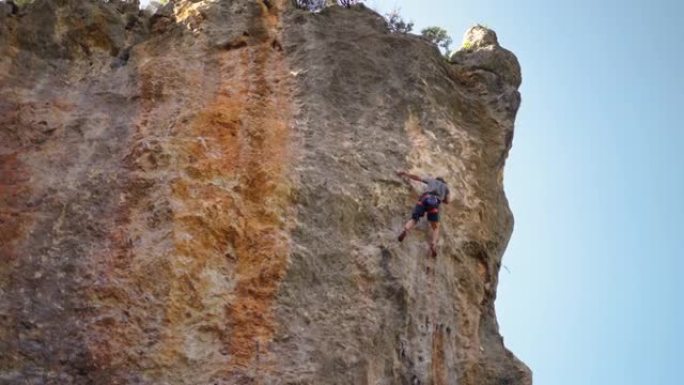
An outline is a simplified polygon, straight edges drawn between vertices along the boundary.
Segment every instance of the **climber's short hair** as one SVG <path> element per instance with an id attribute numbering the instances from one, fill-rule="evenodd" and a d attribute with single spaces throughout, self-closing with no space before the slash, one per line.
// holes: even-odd
<path id="1" fill-rule="evenodd" d="M 445 184 L 447 184 L 445 180 L 443 179 L 445 178 L 439 177 L 435 178 L 435 179 Z"/>

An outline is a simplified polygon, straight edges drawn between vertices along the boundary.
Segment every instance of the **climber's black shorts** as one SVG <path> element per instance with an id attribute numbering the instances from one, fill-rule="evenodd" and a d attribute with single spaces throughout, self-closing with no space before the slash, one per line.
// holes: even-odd
<path id="1" fill-rule="evenodd" d="M 425 194 L 421 196 L 412 213 L 412 219 L 418 222 L 421 217 L 427 212 L 427 220 L 431 222 L 439 222 L 439 210 L 440 200 L 435 195 Z"/>

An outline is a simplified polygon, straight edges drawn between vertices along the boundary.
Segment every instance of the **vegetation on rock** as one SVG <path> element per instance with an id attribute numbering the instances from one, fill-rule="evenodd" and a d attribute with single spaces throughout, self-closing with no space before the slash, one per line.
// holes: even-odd
<path id="1" fill-rule="evenodd" d="M 445 54 L 449 53 L 449 48 L 452 42 L 452 38 L 448 34 L 446 30 L 440 27 L 436 26 L 432 26 L 426 28 L 421 31 L 421 35 L 431 41 L 431 42 L 444 50 Z"/>
<path id="2" fill-rule="evenodd" d="M 330 4 L 328 3 L 336 4 L 345 8 L 349 8 L 362 2 L 362 0 L 338 0 L 334 1 L 326 0 L 292 0 L 292 3 L 296 8 L 308 10 L 312 12 L 318 12 Z"/>
<path id="3" fill-rule="evenodd" d="M 414 25 L 413 21 L 405 21 L 400 14 L 400 9 L 396 8 L 389 12 L 385 14 L 385 18 L 387 22 L 388 27 L 391 32 L 406 33 L 410 33 L 412 30 Z"/>

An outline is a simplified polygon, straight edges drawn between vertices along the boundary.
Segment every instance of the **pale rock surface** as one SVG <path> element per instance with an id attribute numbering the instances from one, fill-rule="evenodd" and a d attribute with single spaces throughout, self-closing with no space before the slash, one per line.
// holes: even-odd
<path id="1" fill-rule="evenodd" d="M 514 55 L 499 46 L 493 31 L 481 29 L 470 32 L 472 45 L 446 61 L 435 48 L 418 37 L 389 33 L 381 17 L 363 7 L 328 8 L 316 15 L 288 8 L 286 1 L 177 1 L 151 15 L 121 1 L 38 0 L 17 14 L 0 10 L 0 384 L 394 384 L 531 385 L 531 372 L 504 347 L 494 312 L 498 271 L 514 222 L 503 191 L 503 168 L 512 140 L 514 119 L 519 103 L 520 70 Z M 428 256 L 424 223 L 400 245 L 395 238 L 419 194 L 419 186 L 408 184 L 393 175 L 396 169 L 442 176 L 448 181 L 455 201 L 442 208 L 443 231 L 437 259 Z"/>

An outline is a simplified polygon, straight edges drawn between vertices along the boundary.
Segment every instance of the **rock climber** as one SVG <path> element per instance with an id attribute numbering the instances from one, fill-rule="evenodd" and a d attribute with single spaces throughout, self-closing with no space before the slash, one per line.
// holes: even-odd
<path id="1" fill-rule="evenodd" d="M 439 207 L 441 203 L 449 204 L 450 200 L 449 189 L 444 179 L 440 177 L 433 178 L 431 177 L 421 177 L 402 171 L 397 171 L 398 176 L 407 178 L 424 183 L 426 186 L 417 203 L 413 210 L 410 220 L 405 224 L 403 229 L 398 237 L 398 241 L 402 242 L 408 233 L 418 222 L 421 217 L 427 213 L 427 219 L 431 226 L 432 232 L 429 244 L 431 253 L 434 258 L 437 254 L 436 247 L 439 235 Z"/>

